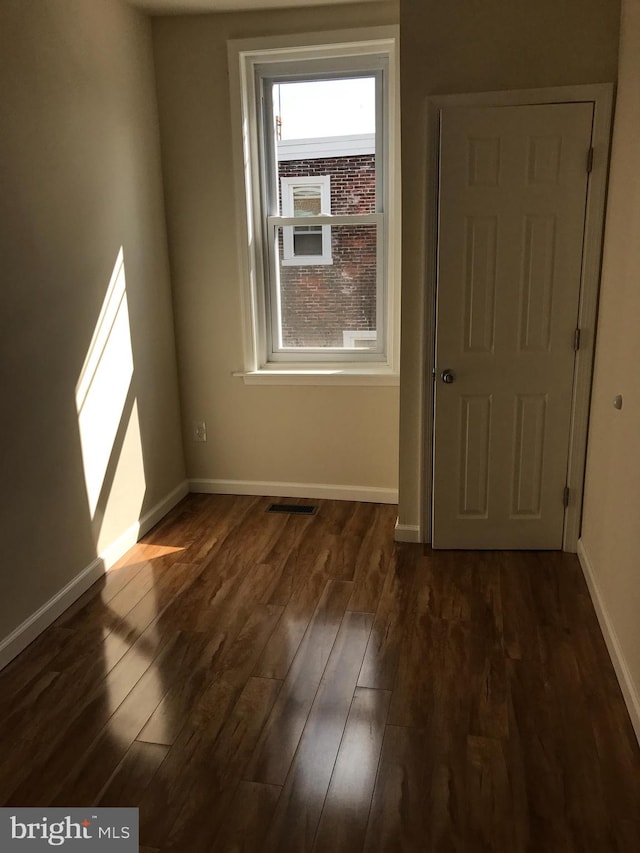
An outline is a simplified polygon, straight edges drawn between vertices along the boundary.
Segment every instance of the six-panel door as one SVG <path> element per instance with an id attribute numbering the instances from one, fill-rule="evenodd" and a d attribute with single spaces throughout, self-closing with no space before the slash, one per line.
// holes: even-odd
<path id="1" fill-rule="evenodd" d="M 593 107 L 588 103 L 503 107 L 451 107 L 441 113 L 434 449 L 433 546 L 441 548 L 561 548 L 574 363 L 574 335 L 577 322 L 587 185 L 587 161 L 590 145 Z M 450 369 L 455 381 L 447 383 L 440 376 L 443 370 Z"/>

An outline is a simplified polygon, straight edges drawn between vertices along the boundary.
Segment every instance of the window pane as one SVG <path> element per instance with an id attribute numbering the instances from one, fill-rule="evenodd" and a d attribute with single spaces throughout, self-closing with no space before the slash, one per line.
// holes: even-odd
<path id="1" fill-rule="evenodd" d="M 376 335 L 377 315 L 376 307 L 377 285 L 376 257 L 377 253 L 376 225 L 341 225 L 328 228 L 331 246 L 331 264 L 292 264 L 284 258 L 284 228 L 277 228 L 278 264 L 278 279 L 277 296 L 279 303 L 280 327 L 277 334 L 282 348 L 335 348 L 349 350 L 376 349 L 378 343 Z M 315 253 L 305 247 L 304 252 L 307 256 Z M 319 239 L 322 235 L 309 234 L 310 238 Z M 294 241 L 302 236 L 295 234 Z"/>
<path id="2" fill-rule="evenodd" d="M 282 187 L 282 179 L 329 177 L 331 181 L 330 204 L 324 205 L 312 186 L 294 188 L 292 203 L 282 197 L 280 208 L 283 215 L 291 215 L 286 208 L 293 208 L 293 215 L 300 215 L 297 211 L 310 210 L 312 203 L 318 212 L 337 214 L 360 214 L 376 212 L 376 169 L 375 158 L 376 108 L 376 77 L 359 77 L 272 84 L 272 98 L 275 120 L 278 184 Z"/>
<path id="3" fill-rule="evenodd" d="M 273 101 L 279 138 L 283 140 L 375 133 L 375 76 L 361 76 L 276 83 L 273 87 Z"/>
<path id="4" fill-rule="evenodd" d="M 321 187 L 317 185 L 309 186 L 293 186 L 293 215 L 297 217 L 300 216 L 307 216 L 318 215 L 322 213 L 321 205 L 322 199 Z"/>
<path id="5" fill-rule="evenodd" d="M 306 232 L 302 229 L 295 228 L 293 238 L 294 258 L 305 256 L 321 256 L 323 253 L 322 235 L 321 230 Z"/>

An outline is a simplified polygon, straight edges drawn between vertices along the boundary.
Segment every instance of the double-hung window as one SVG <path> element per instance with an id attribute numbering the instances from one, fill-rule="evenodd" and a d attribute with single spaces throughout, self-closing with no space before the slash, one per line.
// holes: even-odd
<path id="1" fill-rule="evenodd" d="M 309 217 L 331 215 L 330 175 L 322 176 L 281 177 L 280 181 L 281 195 L 281 204 L 283 216 L 303 219 Z M 282 265 L 319 265 L 332 263 L 331 246 L 331 226 L 320 224 L 287 226 L 283 227 L 283 250 Z"/>
<path id="2" fill-rule="evenodd" d="M 229 45 L 232 77 L 237 73 L 237 92 L 241 102 L 242 185 L 247 203 L 243 260 L 247 281 L 247 367 L 250 373 L 297 368 L 303 373 L 332 364 L 341 369 L 361 368 L 365 372 L 395 371 L 397 363 L 399 224 L 396 124 L 395 37 L 382 38 L 313 44 L 262 47 L 240 42 Z"/>

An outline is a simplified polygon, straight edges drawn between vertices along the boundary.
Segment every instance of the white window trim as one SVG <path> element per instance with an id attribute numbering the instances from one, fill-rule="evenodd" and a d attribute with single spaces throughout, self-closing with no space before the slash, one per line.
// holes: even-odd
<path id="1" fill-rule="evenodd" d="M 321 191 L 321 215 L 331 215 L 331 189 L 330 176 L 292 176 L 281 178 L 282 215 L 294 217 L 293 189 L 300 186 L 319 186 Z M 333 264 L 331 244 L 331 226 L 322 225 L 322 254 L 314 256 L 294 255 L 294 226 L 283 226 L 283 266 L 328 265 Z M 300 218 L 300 225 L 305 226 L 304 218 Z"/>
<path id="2" fill-rule="evenodd" d="M 388 195 L 386 175 L 388 170 L 386 146 L 387 137 L 386 78 L 388 70 L 388 57 L 381 50 L 358 56 L 317 56 L 312 51 L 305 59 L 294 62 L 284 61 L 280 55 L 274 55 L 270 61 L 254 67 L 257 87 L 253 118 L 259 142 L 258 155 L 262 166 L 259 174 L 261 210 L 256 209 L 254 232 L 261 230 L 268 250 L 262 254 L 257 253 L 256 263 L 265 267 L 267 348 L 265 363 L 290 362 L 294 360 L 313 364 L 336 363 L 351 363 L 354 354 L 339 345 L 332 347 L 314 347 L 286 346 L 282 334 L 281 271 L 278 248 L 278 228 L 298 223 L 297 219 L 278 215 L 278 201 L 275 120 L 273 112 L 272 89 L 277 81 L 289 79 L 322 79 L 327 74 L 347 77 L 365 75 L 375 79 L 376 123 L 376 209 L 373 213 L 311 216 L 305 218 L 305 224 L 324 226 L 328 218 L 334 226 L 368 225 L 374 228 L 376 247 L 376 317 L 378 334 L 375 346 L 362 353 L 360 360 L 367 362 L 384 362 L 386 355 L 386 267 L 384 262 L 387 248 L 386 214 Z"/>
<path id="3" fill-rule="evenodd" d="M 377 336 L 376 331 L 370 330 L 343 330 L 343 347 L 357 349 L 355 345 L 356 341 L 367 340 L 375 341 Z"/>
<path id="4" fill-rule="evenodd" d="M 399 366 L 401 222 L 400 175 L 400 145 L 398 27 L 392 26 L 233 41 L 228 42 L 236 196 L 241 201 L 236 212 L 242 301 L 244 368 L 235 373 L 251 384 L 263 381 L 267 384 L 398 384 Z M 368 361 L 316 362 L 307 361 L 276 363 L 267 359 L 265 288 L 263 273 L 256 261 L 256 255 L 264 250 L 262 233 L 256 226 L 256 212 L 260 210 L 259 182 L 254 180 L 260 169 L 255 123 L 249 115 L 255 101 L 255 66 L 270 61 L 309 59 L 310 54 L 320 59 L 370 55 L 384 53 L 388 59 L 388 137 L 386 141 L 389 163 L 387 216 L 388 226 L 386 264 L 387 290 L 385 304 L 387 322 L 386 361 L 372 363 Z"/>

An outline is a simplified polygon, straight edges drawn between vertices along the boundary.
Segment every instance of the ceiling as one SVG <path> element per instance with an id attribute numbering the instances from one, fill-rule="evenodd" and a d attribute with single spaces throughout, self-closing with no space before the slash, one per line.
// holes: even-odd
<path id="1" fill-rule="evenodd" d="M 255 9 L 266 9 L 337 4 L 348 2 L 366 2 L 366 0 L 127 0 L 129 4 L 145 12 L 152 14 L 185 14 L 230 11 L 239 11 Z"/>

